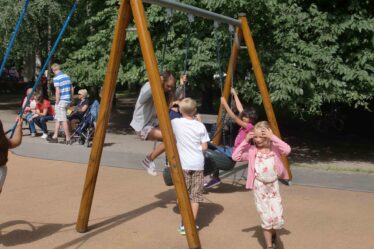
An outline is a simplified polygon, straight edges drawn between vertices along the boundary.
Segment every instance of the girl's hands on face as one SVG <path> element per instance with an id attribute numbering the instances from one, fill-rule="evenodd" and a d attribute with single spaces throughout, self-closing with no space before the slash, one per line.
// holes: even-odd
<path id="1" fill-rule="evenodd" d="M 262 138 L 263 137 L 268 138 L 270 139 L 273 135 L 273 133 L 271 129 L 269 128 L 263 128 L 261 131 Z"/>

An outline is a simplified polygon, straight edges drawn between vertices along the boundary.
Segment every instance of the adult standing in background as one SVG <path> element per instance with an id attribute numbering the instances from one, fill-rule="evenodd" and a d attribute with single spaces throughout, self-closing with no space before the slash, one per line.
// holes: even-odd
<path id="1" fill-rule="evenodd" d="M 66 144 L 70 144 L 70 135 L 66 112 L 72 100 L 74 90 L 69 76 L 64 73 L 60 70 L 60 64 L 54 63 L 51 67 L 52 71 L 54 75 L 53 81 L 55 89 L 55 94 L 56 98 L 55 105 L 55 117 L 56 121 L 54 133 L 52 137 L 48 141 L 52 143 L 58 143 L 58 133 L 60 125 L 62 125 L 65 135 L 65 140 Z"/>

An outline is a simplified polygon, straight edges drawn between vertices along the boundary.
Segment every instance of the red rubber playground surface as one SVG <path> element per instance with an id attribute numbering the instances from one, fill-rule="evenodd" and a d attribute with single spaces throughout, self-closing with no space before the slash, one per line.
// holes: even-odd
<path id="1" fill-rule="evenodd" d="M 178 234 L 177 229 L 180 219 L 176 205 L 174 190 L 164 185 L 161 176 L 153 177 L 147 175 L 144 171 L 138 170 L 108 167 L 101 167 L 97 184 L 90 220 L 90 232 L 83 234 L 77 233 L 74 228 L 79 206 L 86 169 L 86 165 L 82 164 L 22 157 L 11 154 L 7 179 L 0 200 L 0 248 L 112 248 L 173 249 L 188 248 L 186 238 Z M 285 212 L 286 226 L 280 233 L 280 242 L 277 248 L 304 249 L 322 248 L 321 249 L 337 248 L 341 249 L 374 248 L 373 234 L 374 228 L 374 194 L 297 186 L 287 187 L 282 185 L 281 190 Z M 206 194 L 198 218 L 200 240 L 203 248 L 230 249 L 264 248 L 258 216 L 253 203 L 252 193 L 244 190 L 243 180 L 238 182 L 227 180 L 218 187 Z"/>

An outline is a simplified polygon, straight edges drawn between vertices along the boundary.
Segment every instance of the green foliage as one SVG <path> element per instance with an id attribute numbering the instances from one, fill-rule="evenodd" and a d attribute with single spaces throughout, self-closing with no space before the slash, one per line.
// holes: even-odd
<path id="1" fill-rule="evenodd" d="M 272 12 L 273 28 L 273 38 L 278 57 L 269 69 L 268 76 L 269 86 L 273 102 L 287 108 L 298 115 L 319 113 L 321 104 L 342 103 L 357 107 L 369 108 L 369 104 L 373 100 L 374 80 L 374 35 L 374 21 L 373 16 L 364 11 L 368 4 L 363 4 L 360 8 L 352 6 L 350 13 L 336 12 L 337 6 L 331 10 L 324 5 L 329 11 L 321 11 L 317 3 L 306 4 L 302 1 L 268 1 L 268 7 Z"/>
<path id="2" fill-rule="evenodd" d="M 22 23 L 9 60 L 11 63 L 21 64 L 25 56 L 35 54 L 39 54 L 42 58 L 47 56 L 48 51 L 48 26 L 51 25 L 51 38 L 55 39 L 65 18 L 65 11 L 70 8 L 69 4 L 61 0 L 57 1 L 35 0 L 30 2 L 25 17 Z M 24 2 L 25 1 L 2 0 L 2 7 L 0 10 L 0 33 L 5 34 L 0 39 L 0 56 L 2 56 L 7 46 L 21 12 Z"/>
<path id="3" fill-rule="evenodd" d="M 66 55 L 65 63 L 63 63 L 64 70 L 71 76 L 75 84 L 82 86 L 97 85 L 101 84 L 105 75 L 106 65 L 108 60 L 113 32 L 117 14 L 116 12 L 117 6 L 116 1 L 105 1 L 104 4 L 98 5 L 96 11 L 95 15 L 90 16 L 87 9 L 83 10 L 80 17 L 83 20 L 71 31 L 71 35 L 64 39 L 64 42 L 69 49 L 65 51 Z M 96 6 L 91 3 L 90 8 L 94 8 Z M 83 15 L 86 19 L 82 18 Z"/>
<path id="4" fill-rule="evenodd" d="M 240 12 L 246 13 L 251 29 L 272 100 L 275 105 L 300 117 L 317 114 L 321 112 L 321 106 L 328 104 L 345 104 L 357 108 L 372 108 L 374 91 L 374 4 L 367 0 L 362 1 L 334 0 L 330 1 L 316 0 L 234 0 L 230 1 L 222 0 L 183 0 L 182 2 L 236 18 Z M 196 17 L 194 23 L 189 23 L 186 14 L 175 11 L 171 17 L 167 16 L 165 9 L 154 5 L 145 4 L 145 8 L 153 44 L 158 62 L 165 68 L 180 74 L 183 68 L 186 39 L 190 39 L 188 71 L 190 78 L 189 88 L 205 97 L 219 97 L 219 84 L 213 81 L 212 75 L 217 72 L 215 31 L 212 21 Z M 78 85 L 101 85 L 104 79 L 120 0 L 80 0 L 78 9 L 54 57 L 62 62 L 64 69 Z M 45 57 L 48 50 L 48 23 L 52 28 L 51 41 L 55 39 L 73 1 L 59 1 L 35 0 L 30 5 L 29 10 L 15 45 L 13 57 L 20 60 L 27 54 L 37 53 Z M 136 32 L 128 31 L 118 81 L 131 87 L 143 84 L 147 76 Z M 246 50 L 241 50 L 235 78 L 235 85 L 243 99 L 248 102 L 260 104 L 261 100 Z M 1 52 L 4 51 L 22 6 L 22 1 L 3 0 L 4 4 L 0 11 L 0 31 L 3 35 L 0 39 Z M 222 61 L 221 68 L 226 71 L 230 51 L 228 26 L 221 24 L 217 30 Z M 166 35 L 166 51 L 164 59 L 161 53 Z M 214 99 L 206 99 L 202 101 L 211 104 Z M 188 38 L 189 28 L 192 34 Z"/>

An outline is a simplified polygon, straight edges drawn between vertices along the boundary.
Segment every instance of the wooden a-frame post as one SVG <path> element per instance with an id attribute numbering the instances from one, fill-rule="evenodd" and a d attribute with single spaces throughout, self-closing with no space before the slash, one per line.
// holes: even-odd
<path id="1" fill-rule="evenodd" d="M 166 103 L 164 92 L 161 85 L 161 80 L 157 62 L 147 25 L 143 4 L 141 0 L 131 0 L 131 6 L 138 34 L 138 38 L 141 46 L 141 49 L 145 63 L 148 76 L 151 86 L 153 99 L 155 106 L 166 150 L 171 171 L 172 178 L 176 192 L 178 203 L 184 226 L 186 230 L 187 240 L 190 248 L 201 248 L 199 237 L 196 228 L 195 222 L 192 211 L 189 197 L 186 186 L 175 139 L 172 129 L 169 114 L 169 108 Z"/>
<path id="2" fill-rule="evenodd" d="M 230 95 L 230 91 L 232 84 L 232 79 L 231 75 L 236 67 L 238 52 L 240 48 L 240 42 L 242 37 L 244 37 L 245 44 L 246 44 L 249 56 L 255 76 L 257 84 L 259 89 L 266 114 L 272 130 L 277 137 L 281 137 L 280 131 L 277 122 L 273 108 L 271 102 L 268 90 L 265 81 L 258 56 L 256 51 L 254 42 L 252 37 L 247 19 L 244 14 L 240 14 L 239 20 L 241 21 L 241 28 L 238 28 L 236 32 L 237 35 L 240 40 L 236 42 L 233 42 L 229 65 L 228 66 L 227 75 L 225 80 L 225 84 L 223 94 L 223 96 L 227 101 Z M 217 119 L 217 129 L 215 133 L 213 143 L 219 145 L 221 141 L 222 127 L 222 107 L 220 104 L 219 113 Z M 284 156 L 282 156 L 282 160 L 288 172 L 291 181 L 292 175 L 287 158 Z"/>
<path id="3" fill-rule="evenodd" d="M 124 48 L 126 31 L 130 18 L 130 4 L 134 18 L 138 36 L 147 72 L 151 87 L 153 99 L 160 125 L 170 165 L 172 178 L 175 188 L 181 215 L 186 231 L 188 246 L 192 249 L 197 249 L 201 248 L 199 237 L 197 232 L 189 198 L 187 191 L 174 136 L 172 130 L 168 109 L 162 87 L 156 58 L 147 25 L 143 4 L 141 0 L 122 0 L 120 7 L 108 65 L 104 85 L 96 130 L 94 138 L 87 171 L 76 228 L 77 232 L 86 232 L 98 173 L 109 116 L 117 79 L 121 57 Z"/>
<path id="4" fill-rule="evenodd" d="M 98 174 L 101 158 L 105 137 L 108 122 L 117 79 L 121 57 L 124 47 L 126 35 L 126 29 L 130 20 L 130 7 L 129 0 L 122 0 L 119 11 L 116 25 L 106 74 L 104 82 L 103 89 L 97 123 L 88 165 L 78 217 L 76 227 L 77 232 L 83 233 L 87 231 L 88 222 L 92 204 L 96 182 Z"/>

